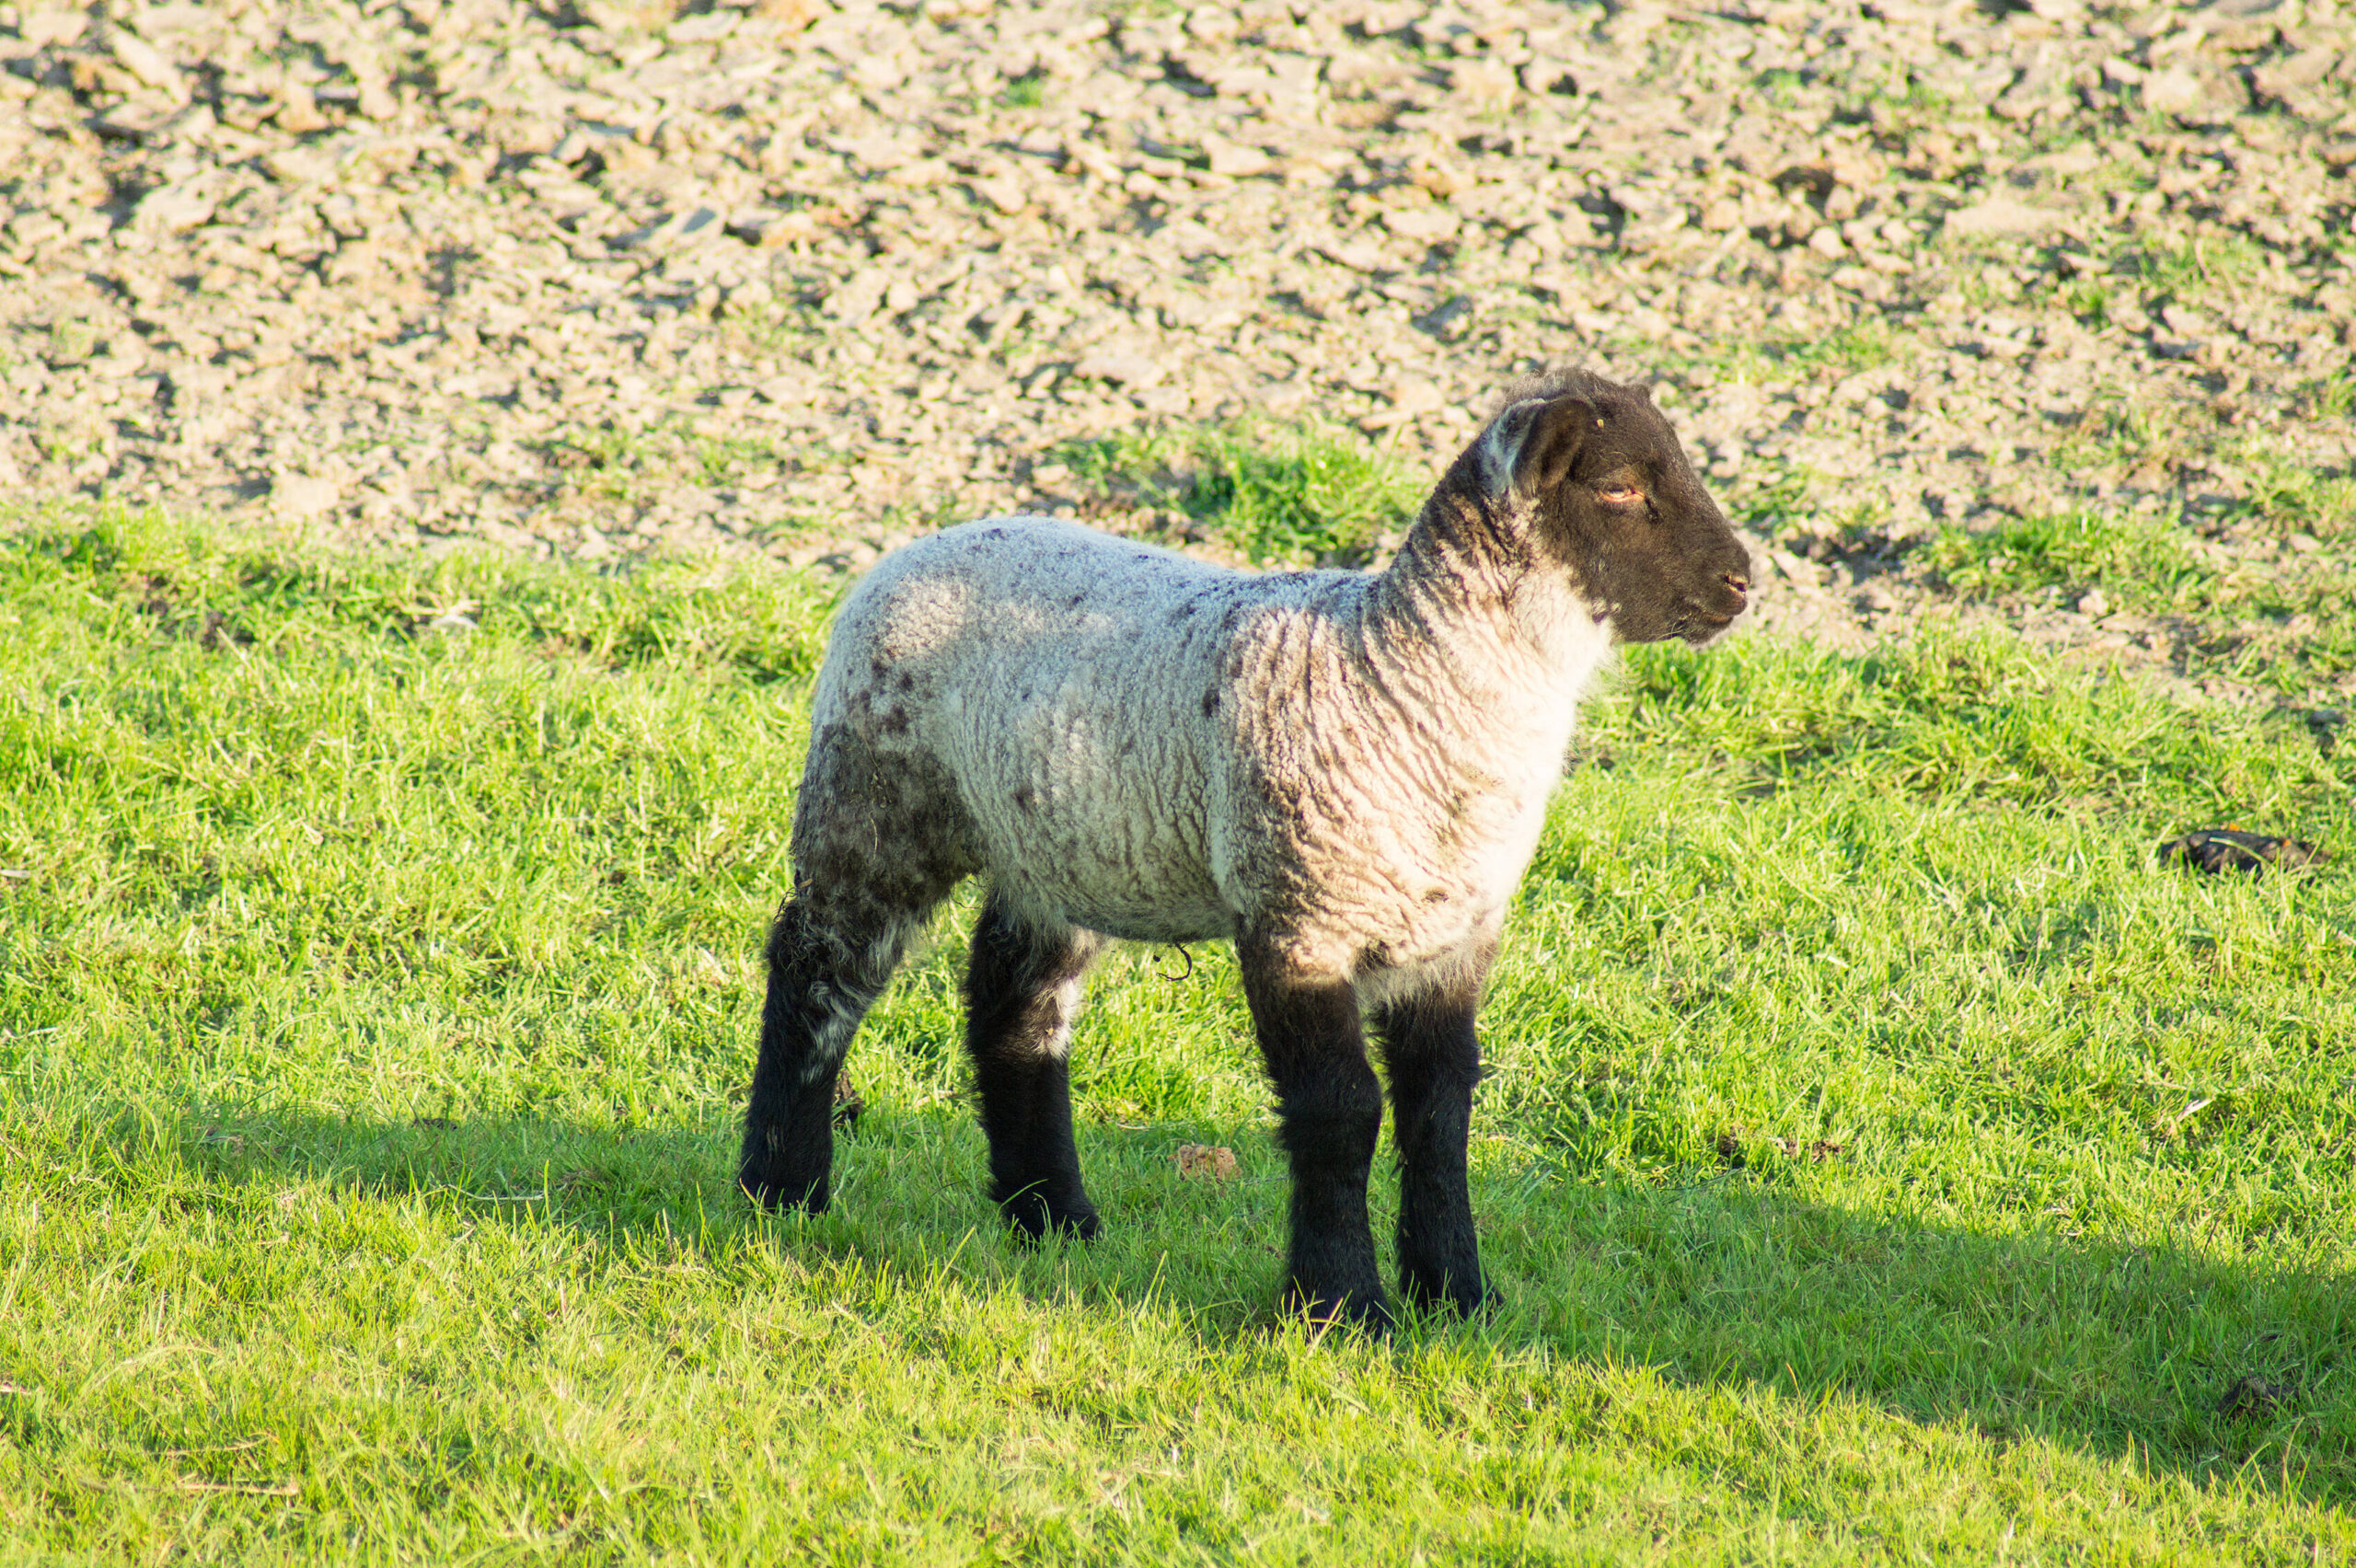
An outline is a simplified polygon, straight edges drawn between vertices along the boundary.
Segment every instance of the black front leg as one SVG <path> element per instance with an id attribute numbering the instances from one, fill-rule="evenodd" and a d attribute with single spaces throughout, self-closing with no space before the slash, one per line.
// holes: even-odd
<path id="1" fill-rule="evenodd" d="M 1283 1144 L 1289 1155 L 1293 1179 L 1287 1306 L 1320 1321 L 1345 1321 L 1379 1332 L 1391 1327 L 1367 1212 L 1366 1189 L 1381 1116 L 1380 1087 L 1366 1057 L 1357 999 L 1347 977 L 1303 974 L 1286 963 L 1275 941 L 1247 935 L 1237 943 L 1243 984 L 1262 1052 L 1277 1095 Z"/>
<path id="2" fill-rule="evenodd" d="M 1447 1304 L 1470 1316 L 1491 1298 L 1479 1264 L 1477 1239 L 1469 1195 L 1467 1159 L 1472 1096 L 1481 1072 L 1475 1021 L 1486 953 L 1457 973 L 1378 1009 L 1374 1024 L 1383 1045 L 1393 1108 L 1393 1129 L 1401 1163 L 1401 1196 L 1396 1243 L 1402 1290 L 1420 1305 Z"/>

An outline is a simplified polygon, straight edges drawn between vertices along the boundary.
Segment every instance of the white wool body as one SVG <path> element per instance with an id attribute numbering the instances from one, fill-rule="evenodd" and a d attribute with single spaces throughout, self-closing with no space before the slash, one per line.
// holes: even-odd
<path id="1" fill-rule="evenodd" d="M 964 524 L 893 552 L 852 592 L 839 614 L 815 694 L 812 773 L 923 780 L 924 821 L 855 813 L 837 825 L 805 798 L 797 832 L 909 833 L 918 841 L 861 843 L 856 850 L 983 872 L 1009 909 L 1029 922 L 1158 943 L 1231 937 L 1246 928 L 1276 934 L 1303 971 L 1349 977 L 1373 1003 L 1490 941 L 1534 847 L 1572 731 L 1576 699 L 1610 651 L 1609 606 L 1585 603 L 1564 574 L 1499 572 L 1419 535 L 1387 572 L 1235 572 L 1053 518 L 1011 517 Z"/>

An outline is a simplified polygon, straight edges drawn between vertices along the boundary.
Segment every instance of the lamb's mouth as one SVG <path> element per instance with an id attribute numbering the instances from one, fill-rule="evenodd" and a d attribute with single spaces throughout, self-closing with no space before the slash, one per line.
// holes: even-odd
<path id="1" fill-rule="evenodd" d="M 1698 611 L 1680 618 L 1672 628 L 1672 635 L 1681 638 L 1694 647 L 1704 647 L 1722 637 L 1739 617 L 1740 611 L 1734 615 L 1721 616 Z"/>

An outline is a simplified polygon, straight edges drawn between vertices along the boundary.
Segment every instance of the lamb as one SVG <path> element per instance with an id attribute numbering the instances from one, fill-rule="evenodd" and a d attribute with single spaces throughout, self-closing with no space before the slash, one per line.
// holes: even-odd
<path id="1" fill-rule="evenodd" d="M 1572 731 L 1576 699 L 1616 641 L 1713 640 L 1745 610 L 1751 564 L 1645 387 L 1562 370 L 1523 379 L 1438 483 L 1392 562 L 1380 571 L 1237 572 L 1046 517 L 968 522 L 892 552 L 845 600 L 817 681 L 810 748 L 793 823 L 793 883 L 768 940 L 768 982 L 738 1174 L 759 1205 L 820 1211 L 829 1200 L 832 1098 L 852 1034 L 928 913 L 965 876 L 988 878 L 965 978 L 966 1025 L 995 1201 L 1022 1236 L 1099 1233 L 1075 1151 L 1066 1050 L 1088 965 L 1112 938 L 1160 944 L 1232 939 L 1293 1179 L 1286 1303 L 1291 1310 L 1380 1331 L 1391 1323 L 1365 1200 L 1383 1103 L 1361 1028 L 1368 1014 L 1386 1067 L 1401 1178 L 1396 1270 L 1408 1299 L 1471 1313 L 1486 1300 L 1465 1170 L 1480 992 Z"/>

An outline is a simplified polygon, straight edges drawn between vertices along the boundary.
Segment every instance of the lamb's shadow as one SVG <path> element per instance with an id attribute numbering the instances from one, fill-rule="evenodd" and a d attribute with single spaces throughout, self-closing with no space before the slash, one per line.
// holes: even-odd
<path id="1" fill-rule="evenodd" d="M 1847 1396 L 1917 1423 L 1962 1424 L 2003 1441 L 2038 1437 L 2206 1482 L 2228 1477 L 2340 1508 L 2356 1502 L 2356 1295 L 2343 1273 L 2222 1262 L 2174 1248 L 2121 1245 L 2044 1231 L 1996 1236 L 1802 1202 L 1748 1174 L 1683 1189 L 1583 1184 L 1529 1170 L 1476 1180 L 1474 1200 L 1503 1307 L 1479 1322 L 1411 1321 L 1402 1339 L 1461 1335 L 1594 1363 L 1640 1365 L 1692 1388 L 1761 1383 L 1800 1401 Z M 296 1113 L 189 1114 L 178 1130 L 183 1158 L 203 1176 L 227 1183 L 299 1180 L 490 1213 L 530 1212 L 620 1252 L 776 1245 L 818 1260 L 952 1274 L 975 1291 L 1011 1289 L 1045 1303 L 1175 1304 L 1173 1329 L 1218 1347 L 1251 1333 L 1288 1332 L 1274 1311 L 1287 1193 L 1274 1144 L 1259 1130 L 1084 1127 L 1082 1156 L 1109 1228 L 1099 1243 L 1025 1249 L 1003 1234 L 982 1194 L 983 1145 L 968 1116 L 940 1108 L 910 1114 L 871 1109 L 838 1151 L 838 1203 L 826 1216 L 777 1220 L 755 1214 L 728 1177 L 733 1128 L 593 1128 L 547 1122 L 434 1119 L 402 1125 Z M 1236 1147 L 1244 1175 L 1223 1184 L 1182 1180 L 1170 1159 L 1178 1144 L 1207 1137 Z"/>

